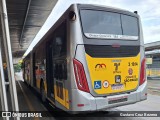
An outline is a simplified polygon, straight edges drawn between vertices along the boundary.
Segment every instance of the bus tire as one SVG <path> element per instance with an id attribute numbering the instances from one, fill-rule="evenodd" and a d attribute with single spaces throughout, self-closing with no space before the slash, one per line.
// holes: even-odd
<path id="1" fill-rule="evenodd" d="M 41 80 L 40 89 L 41 98 L 42 102 L 45 102 L 46 101 L 45 88 L 43 80 Z"/>

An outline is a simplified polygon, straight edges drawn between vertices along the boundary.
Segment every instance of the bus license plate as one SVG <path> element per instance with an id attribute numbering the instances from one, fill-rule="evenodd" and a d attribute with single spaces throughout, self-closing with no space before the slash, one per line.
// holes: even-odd
<path id="1" fill-rule="evenodd" d="M 122 84 L 114 84 L 110 87 L 112 87 L 112 90 L 120 90 L 124 88 L 124 85 Z"/>
<path id="2" fill-rule="evenodd" d="M 108 104 L 114 104 L 115 103 L 124 102 L 128 100 L 128 97 L 127 96 L 124 96 L 120 97 L 112 98 L 108 99 Z"/>

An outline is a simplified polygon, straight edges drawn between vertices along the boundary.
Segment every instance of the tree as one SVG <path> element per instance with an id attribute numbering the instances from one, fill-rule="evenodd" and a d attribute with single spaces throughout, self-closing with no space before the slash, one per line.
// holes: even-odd
<path id="1" fill-rule="evenodd" d="M 21 70 L 21 68 L 22 64 L 20 63 L 16 64 L 15 63 L 14 68 L 15 72 L 20 72 Z"/>

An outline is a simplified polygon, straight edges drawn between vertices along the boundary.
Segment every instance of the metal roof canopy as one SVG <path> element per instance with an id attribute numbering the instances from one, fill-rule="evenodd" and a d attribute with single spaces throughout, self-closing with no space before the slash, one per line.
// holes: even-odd
<path id="1" fill-rule="evenodd" d="M 145 44 L 145 51 L 150 51 L 156 49 L 160 49 L 160 41 L 156 41 L 158 42 L 154 42 Z"/>
<path id="2" fill-rule="evenodd" d="M 25 49 L 27 49 L 30 43 L 33 39 L 47 18 L 49 14 L 55 5 L 57 1 L 57 0 L 53 2 L 54 1 L 49 0 L 45 0 L 46 4 L 39 0 L 34 0 L 33 2 L 30 0 L 24 0 L 23 2 L 19 0 L 20 1 L 16 0 L 11 1 L 7 0 L 7 5 L 6 4 L 6 0 L 0 0 L 0 12 L 1 22 L 0 27 L 2 28 L 0 32 L 1 33 L 0 40 L 1 41 L 0 46 L 0 94 L 1 106 L 3 111 L 8 111 L 8 103 L 6 91 L 6 83 L 9 84 L 11 98 L 12 108 L 13 111 L 19 111 L 18 101 L 17 96 L 16 85 L 14 75 L 13 63 L 12 58 L 12 54 L 16 53 L 18 51 L 24 52 Z M 6 55 L 7 69 L 9 81 L 5 81 L 3 67 L 2 51 L 2 47 L 3 47 L 4 52 Z M 13 119 L 18 120 L 20 119 L 18 116 Z M 9 117 L 5 117 L 4 120 L 9 120 Z M 8 16 L 7 13 L 7 8 L 8 6 Z M 11 44 L 12 46 L 12 50 L 14 51 L 11 51 Z M 23 44 L 26 42 L 26 45 Z M 10 31 L 9 33 L 9 29 L 10 27 Z M 3 58 L 5 57 L 4 55 Z"/>
<path id="3" fill-rule="evenodd" d="M 24 53 L 29 46 L 32 41 L 40 29 L 41 28 L 51 12 L 58 0 L 6 0 L 7 11 L 8 15 L 9 26 L 10 32 L 11 44 L 13 57 L 22 57 Z M 1 35 L 3 33 L 1 32 L 0 32 Z"/>

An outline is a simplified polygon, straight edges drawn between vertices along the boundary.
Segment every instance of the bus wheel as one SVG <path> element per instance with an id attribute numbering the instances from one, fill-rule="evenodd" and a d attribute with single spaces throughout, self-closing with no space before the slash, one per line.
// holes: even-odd
<path id="1" fill-rule="evenodd" d="M 45 90 L 44 83 L 42 79 L 40 89 L 41 98 L 42 102 L 45 102 L 46 101 Z"/>

